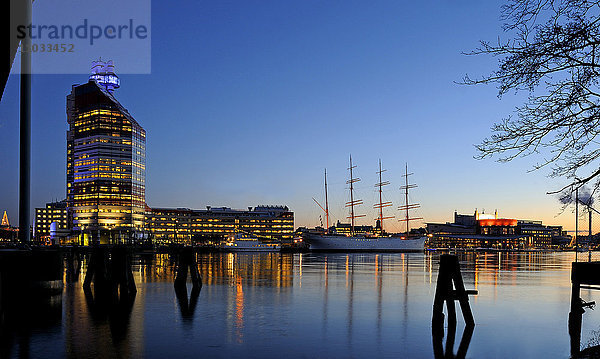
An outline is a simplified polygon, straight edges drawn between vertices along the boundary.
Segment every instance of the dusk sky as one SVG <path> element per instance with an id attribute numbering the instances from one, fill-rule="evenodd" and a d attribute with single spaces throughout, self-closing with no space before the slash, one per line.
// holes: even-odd
<path id="1" fill-rule="evenodd" d="M 490 134 L 490 125 L 513 112 L 525 94 L 509 95 L 499 100 L 495 86 L 466 86 L 457 84 L 465 74 L 477 77 L 494 71 L 497 59 L 462 55 L 478 46 L 478 40 L 495 41 L 501 34 L 500 1 L 377 1 L 204 1 L 152 2 L 152 70 L 150 75 L 121 75 L 121 87 L 114 94 L 147 131 L 146 201 L 150 207 L 182 207 L 202 209 L 208 205 L 241 208 L 263 204 L 287 205 L 295 212 L 296 226 L 318 226 L 321 211 L 311 199 L 323 200 L 323 168 L 328 170 L 331 214 L 334 221 L 346 217 L 348 158 L 351 153 L 360 179 L 355 194 L 366 202 L 356 212 L 368 215 L 357 223 L 373 223 L 377 161 L 382 160 L 388 185 L 385 197 L 394 202 L 394 209 L 404 201 L 399 188 L 406 162 L 417 186 L 410 198 L 422 206 L 414 216 L 424 217 L 424 222 L 452 221 L 452 212 L 471 213 L 477 208 L 491 214 L 497 209 L 501 217 L 543 220 L 545 224 L 559 224 L 570 230 L 574 228 L 574 215 L 569 210 L 559 216 L 561 206 L 555 196 L 545 194 L 567 183 L 565 179 L 548 179 L 549 169 L 527 173 L 540 158 L 530 157 L 503 164 L 490 159 L 476 161 L 474 145 Z M 86 75 L 37 75 L 33 76 L 32 163 L 32 207 L 42 207 L 46 202 L 65 198 L 66 129 L 66 97 L 72 85 L 88 81 Z M 13 226 L 17 224 L 18 180 L 18 76 L 12 75 L 0 103 L 0 211 L 7 210 Z M 401 225 L 394 220 L 390 229 L 401 230 Z M 399 211 L 388 212 L 400 217 Z"/>

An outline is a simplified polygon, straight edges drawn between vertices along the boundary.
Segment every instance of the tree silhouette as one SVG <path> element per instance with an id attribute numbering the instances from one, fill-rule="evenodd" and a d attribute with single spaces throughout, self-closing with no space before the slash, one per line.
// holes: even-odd
<path id="1" fill-rule="evenodd" d="M 497 156 L 500 162 L 510 161 L 517 157 L 535 154 L 542 159 L 534 165 L 534 170 L 548 166 L 552 169 L 549 176 L 570 178 L 570 184 L 555 192 L 567 189 L 573 190 L 591 181 L 597 189 L 600 183 L 600 146 L 597 137 L 600 133 L 600 90 L 598 86 L 600 78 L 600 3 L 582 0 L 510 0 L 502 9 L 503 30 L 509 37 L 494 44 L 483 41 L 470 55 L 489 54 L 499 59 L 498 68 L 489 75 L 476 79 L 465 76 L 465 84 L 497 84 L 500 97 L 509 92 L 526 92 L 528 97 L 524 104 L 516 107 L 516 116 L 510 116 L 493 125 L 491 135 L 476 146 L 478 153 L 477 158 Z"/>

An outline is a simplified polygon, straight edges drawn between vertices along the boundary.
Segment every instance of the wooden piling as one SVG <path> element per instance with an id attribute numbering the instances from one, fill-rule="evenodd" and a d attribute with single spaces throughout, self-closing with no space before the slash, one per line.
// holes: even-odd
<path id="1" fill-rule="evenodd" d="M 118 246 L 113 248 L 111 256 L 111 283 L 112 287 L 111 289 L 114 294 L 119 293 L 121 297 L 125 296 L 129 297 L 135 294 L 137 291 L 131 267 L 131 260 L 126 247 L 122 246 Z"/>
<path id="2" fill-rule="evenodd" d="M 190 274 L 192 282 L 193 288 L 202 288 L 202 281 L 198 270 L 196 258 L 196 254 L 192 247 L 185 247 L 180 250 L 178 257 L 176 273 L 174 284 L 175 287 L 185 287 L 186 285 L 188 271 L 188 267 Z"/>
<path id="3" fill-rule="evenodd" d="M 111 297 L 115 300 L 126 297 L 133 297 L 137 291 L 131 267 L 130 255 L 127 248 L 123 246 L 110 247 L 106 246 L 96 246 L 92 251 L 83 285 L 84 289 L 90 290 L 92 282 L 94 285 L 94 290 L 97 296 L 104 296 Z"/>
<path id="4" fill-rule="evenodd" d="M 453 255 L 440 255 L 440 261 L 439 270 L 433 307 L 432 326 L 432 331 L 436 333 L 443 333 L 444 327 L 444 320 L 443 307 L 445 301 L 448 315 L 448 322 L 449 332 L 452 328 L 456 328 L 456 316 L 455 301 L 459 302 L 464 320 L 467 326 L 474 326 L 475 323 L 468 299 L 468 295 L 477 295 L 477 290 L 465 290 L 459 263 L 457 257 Z"/>
<path id="5" fill-rule="evenodd" d="M 81 257 L 79 252 L 77 248 L 72 247 L 67 249 L 65 256 L 66 280 L 69 283 L 74 283 L 78 281 L 81 270 Z"/>
<path id="6" fill-rule="evenodd" d="M 83 287 L 90 290 L 92 282 L 94 285 L 94 290 L 100 292 L 100 291 L 104 292 L 110 287 L 109 264 L 109 252 L 107 247 L 101 246 L 95 246 L 92 250 L 88 264 L 83 286 Z"/>

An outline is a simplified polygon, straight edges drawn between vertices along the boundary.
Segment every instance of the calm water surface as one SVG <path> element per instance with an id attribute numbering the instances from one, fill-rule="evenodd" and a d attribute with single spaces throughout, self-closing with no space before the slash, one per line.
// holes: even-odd
<path id="1" fill-rule="evenodd" d="M 195 357 L 226 358 L 232 357 L 265 358 L 350 358 L 381 357 L 434 358 L 430 323 L 440 254 L 265 254 L 208 254 L 199 256 L 200 273 L 203 277 L 203 286 L 198 297 L 187 300 L 178 299 L 173 288 L 173 260 L 167 254 L 135 258 L 134 273 L 138 291 L 133 303 L 110 304 L 98 302 L 84 292 L 80 282 L 66 285 L 63 294 L 46 303 L 38 304 L 30 317 L 5 320 L 0 339 L 0 354 L 4 357 L 30 356 L 35 358 L 68 357 L 78 358 L 107 357 L 138 358 Z M 570 268 L 574 253 L 530 253 L 476 254 L 460 255 L 465 287 L 480 291 L 471 301 L 476 325 L 467 353 L 467 358 L 569 358 L 569 339 L 567 325 L 570 296 Z M 582 347 L 600 344 L 600 313 L 588 311 L 583 315 Z M 598 300 L 600 292 L 582 290 L 583 300 Z M 458 349 L 463 327 L 459 325 L 454 351 Z"/>

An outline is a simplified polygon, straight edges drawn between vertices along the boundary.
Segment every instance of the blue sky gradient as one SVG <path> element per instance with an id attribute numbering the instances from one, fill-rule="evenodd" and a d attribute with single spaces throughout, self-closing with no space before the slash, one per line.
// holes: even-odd
<path id="1" fill-rule="evenodd" d="M 463 56 L 482 40 L 495 40 L 501 34 L 500 1 L 377 1 L 305 1 L 204 1 L 152 2 L 152 75 L 123 75 L 116 96 L 147 131 L 147 202 L 150 206 L 203 208 L 207 205 L 240 208 L 262 204 L 287 204 L 296 214 L 296 225 L 317 226 L 320 211 L 311 198 L 323 199 L 323 167 L 329 170 L 331 216 L 336 220 L 345 217 L 347 165 L 350 152 L 358 168 L 357 195 L 366 202 L 359 212 L 367 215 L 364 224 L 376 217 L 374 209 L 377 160 L 382 159 L 390 185 L 385 196 L 399 206 L 403 197 L 398 189 L 406 161 L 419 186 L 410 197 L 423 205 L 418 214 L 427 222 L 450 221 L 454 210 L 469 214 L 476 208 L 492 213 L 496 208 L 503 217 L 537 219 L 574 228 L 574 216 L 568 211 L 557 217 L 561 207 L 556 198 L 545 193 L 561 186 L 566 180 L 546 178 L 548 171 L 527 172 L 537 159 L 528 157 L 507 164 L 472 159 L 476 153 L 473 145 L 488 135 L 491 124 L 508 115 L 524 98 L 524 93 L 498 99 L 494 86 L 471 87 L 455 84 L 466 74 L 477 76 L 491 72 L 498 61 L 494 58 Z M 32 207 L 65 196 L 66 128 L 65 99 L 72 85 L 88 81 L 85 75 L 35 75 L 33 81 L 33 128 Z M 11 76 L 0 106 L 0 210 L 6 209 L 16 225 L 18 177 L 18 76 Z M 389 224 L 400 231 L 400 224 Z"/>

